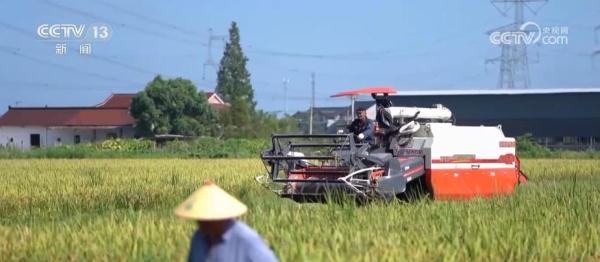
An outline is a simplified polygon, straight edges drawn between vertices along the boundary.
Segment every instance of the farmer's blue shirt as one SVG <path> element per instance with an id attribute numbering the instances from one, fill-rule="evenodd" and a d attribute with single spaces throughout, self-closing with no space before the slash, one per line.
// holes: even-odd
<path id="1" fill-rule="evenodd" d="M 277 261 L 277 259 L 270 249 L 256 232 L 245 224 L 238 221 L 232 220 L 226 231 L 222 236 L 221 241 L 214 243 L 209 249 L 207 240 L 199 229 L 195 232 L 192 238 L 188 261 L 228 261 L 249 261 L 264 262 Z"/>

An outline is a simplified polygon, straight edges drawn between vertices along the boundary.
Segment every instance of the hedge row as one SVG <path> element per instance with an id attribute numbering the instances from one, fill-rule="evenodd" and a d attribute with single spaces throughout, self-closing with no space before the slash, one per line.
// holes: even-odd
<path id="1" fill-rule="evenodd" d="M 256 139 L 233 139 L 221 140 L 213 138 L 201 138 L 196 140 L 186 141 L 177 141 L 167 142 L 164 146 L 156 147 L 153 141 L 140 139 L 123 139 L 107 140 L 100 143 L 92 143 L 76 145 L 65 145 L 57 147 L 40 148 L 28 150 L 12 149 L 0 149 L 0 158 L 154 158 L 170 157 L 179 158 L 250 158 L 257 157 L 261 152 L 269 147 L 269 141 Z"/>
<path id="2" fill-rule="evenodd" d="M 108 140 L 98 143 L 93 143 L 26 150 L 0 148 L 0 158 L 167 158 L 171 157 L 176 158 L 257 158 L 262 151 L 270 148 L 270 141 L 265 139 L 229 139 L 223 140 L 207 137 L 189 141 L 171 141 L 160 147 L 156 147 L 153 141 L 140 139 L 122 139 Z M 600 151 L 585 151 L 581 152 L 569 151 L 559 151 L 551 150 L 534 142 L 530 136 L 523 136 L 518 138 L 517 149 L 518 155 L 523 158 L 600 158 Z"/>

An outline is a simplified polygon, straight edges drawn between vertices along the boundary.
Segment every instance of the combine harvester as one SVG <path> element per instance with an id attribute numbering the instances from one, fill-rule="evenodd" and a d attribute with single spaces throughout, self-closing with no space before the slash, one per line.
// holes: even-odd
<path id="1" fill-rule="evenodd" d="M 375 143 L 363 143 L 355 134 L 318 134 L 312 135 L 272 134 L 272 148 L 262 153 L 261 157 L 267 168 L 267 174 L 256 179 L 281 196 L 300 201 L 319 199 L 332 192 L 343 192 L 365 200 L 376 199 L 389 200 L 413 188 L 425 187 L 434 199 L 466 199 L 510 194 L 518 184 L 526 181 L 526 176 L 520 171 L 520 163 L 515 151 L 516 143 L 515 138 L 505 137 L 500 126 L 454 126 L 452 112 L 440 104 L 430 108 L 404 107 L 393 107 L 387 95 L 396 92 L 392 87 L 376 87 L 345 91 L 333 96 L 351 96 L 353 104 L 356 95 L 371 94 L 376 101 L 376 111 L 367 110 L 370 119 L 377 119 L 374 129 L 385 131 L 378 135 Z"/>

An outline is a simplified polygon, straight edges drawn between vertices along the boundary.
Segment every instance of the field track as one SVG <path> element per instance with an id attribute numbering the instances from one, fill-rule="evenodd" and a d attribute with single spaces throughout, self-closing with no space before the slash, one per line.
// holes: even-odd
<path id="1" fill-rule="evenodd" d="M 111 261 L 184 260 L 194 224 L 173 217 L 172 209 L 206 179 L 211 179 L 249 205 L 249 213 L 242 218 L 262 235 L 282 261 L 447 261 L 600 260 L 600 160 L 525 159 L 522 166 L 530 178 L 530 184 L 519 187 L 513 196 L 467 201 L 434 201 L 427 198 L 409 202 L 399 202 L 390 204 L 374 203 L 364 206 L 356 206 L 351 203 L 323 204 L 299 204 L 278 198 L 254 182 L 254 177 L 264 173 L 265 169 L 259 160 L 100 159 L 70 160 L 33 159 L 29 160 L 0 160 L 0 261 L 85 261 L 94 260 Z"/>

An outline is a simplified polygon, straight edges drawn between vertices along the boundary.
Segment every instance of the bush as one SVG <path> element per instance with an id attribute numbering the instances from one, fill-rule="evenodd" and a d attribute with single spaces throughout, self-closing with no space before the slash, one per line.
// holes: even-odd
<path id="1" fill-rule="evenodd" d="M 594 150 L 582 151 L 556 150 L 552 150 L 548 148 L 537 143 L 533 138 L 531 134 L 527 134 L 517 138 L 517 152 L 520 157 L 533 158 L 584 158 L 595 159 L 600 158 L 600 152 Z"/>
<path id="2" fill-rule="evenodd" d="M 204 137 L 188 141 L 178 140 L 168 142 L 162 147 L 155 147 L 153 141 L 142 139 L 121 139 L 107 140 L 102 142 L 74 145 L 65 145 L 57 147 L 53 147 L 25 150 L 4 148 L 0 149 L 0 159 L 15 158 L 139 158 L 257 158 L 261 152 L 270 148 L 270 141 L 266 139 L 246 139 L 234 138 L 222 140 L 210 137 Z M 517 137 L 517 152 L 520 157 L 529 158 L 600 158 L 600 152 L 594 151 L 577 152 L 573 151 L 559 150 L 554 151 L 536 143 L 530 135 Z"/>
<path id="3" fill-rule="evenodd" d="M 266 140 L 254 139 L 232 139 L 220 140 L 215 138 L 207 137 L 189 141 L 173 141 L 166 144 L 162 149 L 163 150 L 171 154 L 178 154 L 189 157 L 200 158 L 236 158 L 257 157 L 260 152 L 264 150 L 269 146 Z"/>
<path id="4" fill-rule="evenodd" d="M 96 149 L 103 150 L 115 151 L 120 152 L 147 152 L 153 149 L 154 145 L 152 141 L 148 140 L 138 139 L 109 139 L 111 140 L 106 140 L 100 143 L 92 144 Z"/>
<path id="5" fill-rule="evenodd" d="M 163 147 L 155 148 L 153 141 L 142 139 L 113 139 L 100 142 L 76 145 L 65 145 L 57 147 L 40 148 L 27 150 L 0 148 L 0 158 L 135 158 L 158 157 L 191 158 L 256 158 L 261 152 L 269 147 L 268 140 L 252 139 L 231 139 L 221 140 L 210 137 L 204 137 L 193 140 L 187 141 L 178 140 L 167 142 Z"/>
<path id="6" fill-rule="evenodd" d="M 520 156 L 527 157 L 549 157 L 553 156 L 553 152 L 549 149 L 537 143 L 533 138 L 531 134 L 525 134 L 525 135 L 517 137 L 517 151 Z"/>

